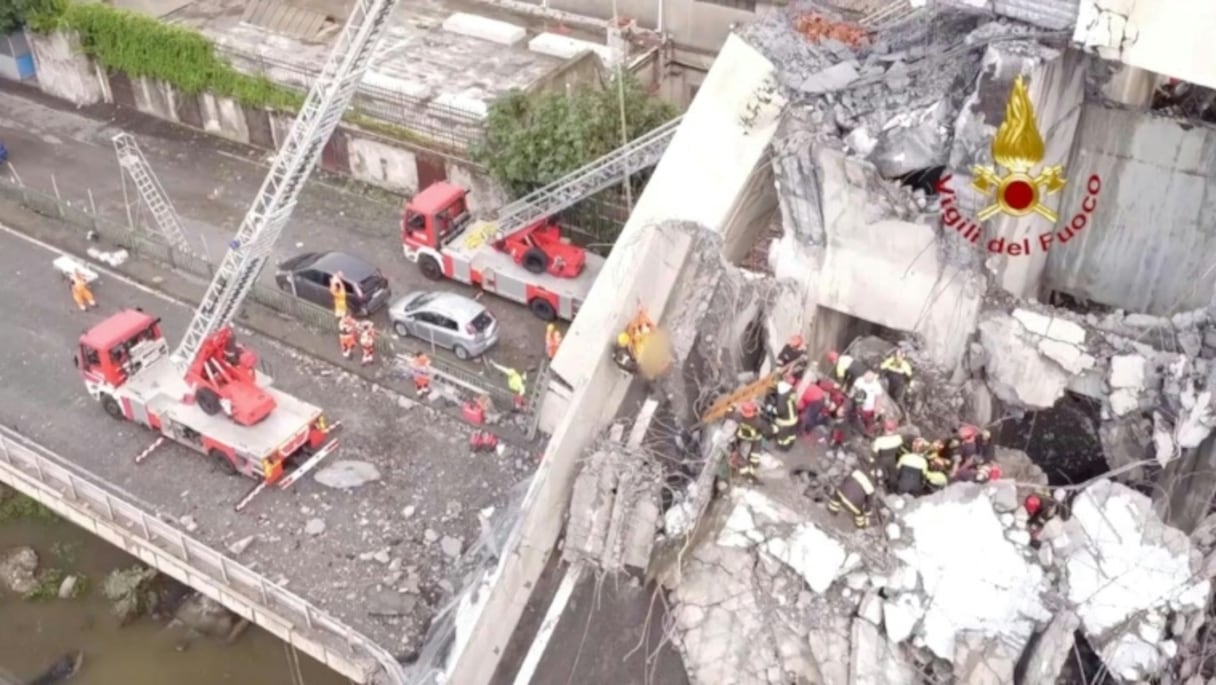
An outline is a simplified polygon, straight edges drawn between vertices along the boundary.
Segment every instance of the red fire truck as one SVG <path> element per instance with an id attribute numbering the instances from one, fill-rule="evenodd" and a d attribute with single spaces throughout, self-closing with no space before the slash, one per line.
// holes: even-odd
<path id="1" fill-rule="evenodd" d="M 268 485 L 289 486 L 335 448 L 337 442 L 329 437 L 337 424 L 328 427 L 320 409 L 271 387 L 271 379 L 256 370 L 257 355 L 235 342 L 228 326 L 210 336 L 185 377 L 171 360 L 159 319 L 138 310 L 123 310 L 88 330 L 80 339 L 75 359 L 87 390 L 110 416 L 139 423 L 163 435 L 157 446 L 167 438 L 209 456 L 225 472 L 262 480 Z"/>
<path id="2" fill-rule="evenodd" d="M 516 230 L 504 233 L 494 221 L 472 221 L 467 209 L 465 189 L 446 182 L 436 182 L 420 192 L 406 205 L 402 220 L 402 240 L 405 257 L 417 264 L 423 275 L 432 280 L 446 278 L 468 284 L 526 305 L 542 320 L 573 320 L 603 266 L 603 258 L 569 242 L 562 234 L 555 220 L 548 218 L 533 221 Z"/>

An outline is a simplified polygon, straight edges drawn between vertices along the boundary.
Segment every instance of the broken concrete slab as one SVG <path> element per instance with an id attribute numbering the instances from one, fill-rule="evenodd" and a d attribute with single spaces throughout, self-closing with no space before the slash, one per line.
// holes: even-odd
<path id="1" fill-rule="evenodd" d="M 1075 339 L 1075 331 L 1069 326 L 1055 325 L 1052 319 L 1030 317 L 1023 313 L 1022 319 L 1029 321 L 1035 326 L 1034 330 L 1029 329 L 1015 316 L 998 311 L 991 311 L 982 316 L 979 324 L 980 340 L 986 351 L 988 386 L 999 399 L 1011 405 L 1032 408 L 1050 408 L 1062 396 L 1071 378 L 1077 373 L 1093 366 L 1095 359 L 1069 340 Z M 1044 337 L 1042 331 L 1058 332 L 1063 338 L 1057 339 Z M 1083 330 L 1080 337 L 1084 340 Z"/>
<path id="2" fill-rule="evenodd" d="M 919 681 L 916 671 L 904 654 L 901 647 L 887 641 L 876 626 L 862 619 L 855 619 L 852 625 L 852 650 L 850 662 L 851 685 L 911 685 Z"/>
<path id="3" fill-rule="evenodd" d="M 1100 481 L 1088 487 L 1076 497 L 1072 507 L 1072 518 L 1066 523 L 1076 544 L 1062 556 L 1068 597 L 1081 620 L 1083 630 L 1112 672 L 1129 681 L 1154 677 L 1166 661 L 1160 646 L 1165 636 L 1164 611 L 1198 612 L 1205 608 L 1211 585 L 1199 576 L 1203 559 L 1184 533 L 1161 522 L 1148 497 L 1116 482 Z"/>
<path id="4" fill-rule="evenodd" d="M 1070 658 L 1075 642 L 1075 632 L 1080 626 L 1081 621 L 1075 612 L 1065 610 L 1058 612 L 1042 633 L 1037 637 L 1035 645 L 1029 653 L 1023 675 L 1025 685 L 1055 685 L 1066 662 Z"/>
<path id="5" fill-rule="evenodd" d="M 857 80 L 860 75 L 857 62 L 850 60 L 838 62 L 827 68 L 806 76 L 799 86 L 800 90 L 810 94 L 824 93 L 838 90 Z"/>
<path id="6" fill-rule="evenodd" d="M 964 632 L 957 641 L 954 662 L 954 672 L 958 682 L 970 685 L 1012 685 L 1014 681 L 1014 672 L 1017 656 L 1009 654 L 1009 649 L 998 641 L 979 633 Z"/>
<path id="7" fill-rule="evenodd" d="M 849 666 L 851 647 L 851 628 L 852 620 L 848 616 L 835 612 L 826 612 L 813 621 L 809 629 L 808 642 L 811 653 L 816 663 L 819 677 L 818 682 L 824 685 L 853 685 L 850 679 Z"/>

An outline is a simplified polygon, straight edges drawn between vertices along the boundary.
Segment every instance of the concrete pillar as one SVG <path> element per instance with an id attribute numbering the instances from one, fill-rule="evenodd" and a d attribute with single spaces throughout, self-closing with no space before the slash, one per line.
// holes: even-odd
<path id="1" fill-rule="evenodd" d="M 1111 101 L 1134 107 L 1148 107 L 1152 101 L 1153 94 L 1159 82 L 1160 78 L 1156 73 L 1128 65 L 1122 65 L 1105 85 L 1102 90 L 1103 96 Z"/>

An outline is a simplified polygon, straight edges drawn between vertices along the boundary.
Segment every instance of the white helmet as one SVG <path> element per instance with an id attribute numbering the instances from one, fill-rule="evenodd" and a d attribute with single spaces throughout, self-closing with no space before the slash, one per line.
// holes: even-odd
<path id="1" fill-rule="evenodd" d="M 792 391 L 792 386 L 788 383 L 784 381 L 780 381 L 777 385 L 777 392 L 780 394 L 784 394 L 788 393 Z"/>

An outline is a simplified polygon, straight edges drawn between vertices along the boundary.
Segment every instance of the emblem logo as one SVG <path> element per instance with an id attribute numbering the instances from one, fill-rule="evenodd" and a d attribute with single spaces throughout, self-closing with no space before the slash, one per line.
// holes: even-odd
<path id="1" fill-rule="evenodd" d="M 1042 198 L 1059 193 L 1067 183 L 1062 165 L 1048 166 L 1031 175 L 1044 156 L 1044 142 L 1036 125 L 1034 112 L 1023 77 L 1019 75 L 1015 80 L 1006 107 L 1005 119 L 999 127 L 991 147 L 993 160 L 1007 171 L 1002 177 L 992 166 L 972 166 L 972 187 L 993 201 L 977 213 L 977 218 L 983 222 L 1000 213 L 1019 218 L 1034 212 L 1054 225 L 1058 218 L 1057 213 L 1042 203 Z"/>

